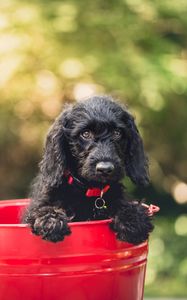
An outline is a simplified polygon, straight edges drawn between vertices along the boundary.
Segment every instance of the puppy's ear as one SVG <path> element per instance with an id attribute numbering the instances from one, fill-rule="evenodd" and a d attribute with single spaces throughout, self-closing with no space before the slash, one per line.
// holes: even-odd
<path id="1" fill-rule="evenodd" d="M 68 144 L 64 129 L 64 123 L 66 122 L 67 112 L 68 111 L 64 111 L 56 120 L 50 129 L 47 136 L 45 146 L 43 158 L 40 164 L 40 170 L 43 180 L 47 183 L 49 187 L 52 187 L 60 185 L 62 181 L 65 170 L 67 170 L 68 166 L 67 151 L 68 153 Z"/>
<path id="2" fill-rule="evenodd" d="M 144 186 L 149 184 L 148 160 L 144 152 L 144 149 L 142 140 L 140 136 L 137 128 L 135 124 L 134 119 L 131 115 L 126 112 L 125 122 L 126 124 L 127 132 L 128 130 L 127 144 L 125 156 L 125 166 L 127 175 L 135 184 L 140 185 L 144 185 Z"/>

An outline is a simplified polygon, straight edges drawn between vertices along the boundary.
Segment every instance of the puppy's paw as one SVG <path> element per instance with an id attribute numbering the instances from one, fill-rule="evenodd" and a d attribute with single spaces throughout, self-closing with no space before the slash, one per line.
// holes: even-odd
<path id="1" fill-rule="evenodd" d="M 66 235 L 70 235 L 71 231 L 68 225 L 68 220 L 66 215 L 64 211 L 61 209 L 50 207 L 41 207 L 43 208 L 38 208 L 37 215 L 37 217 L 35 213 L 35 219 L 29 224 L 31 228 L 33 233 L 42 237 L 42 239 L 54 242 L 62 241 Z"/>
<path id="2" fill-rule="evenodd" d="M 137 245 L 147 240 L 151 231 L 152 231 L 154 227 L 152 223 L 151 224 L 151 220 L 150 216 L 148 216 L 147 211 L 143 206 L 142 208 L 141 204 L 136 204 L 130 203 L 120 211 L 114 218 L 112 224 L 111 222 L 111 227 L 117 234 L 117 238 L 122 241 L 123 241 Z"/>

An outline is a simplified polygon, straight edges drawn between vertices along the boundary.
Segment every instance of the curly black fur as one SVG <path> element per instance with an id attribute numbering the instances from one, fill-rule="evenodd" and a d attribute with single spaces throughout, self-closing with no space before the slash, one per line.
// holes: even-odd
<path id="1" fill-rule="evenodd" d="M 144 153 L 143 144 L 133 118 L 125 108 L 113 101 L 113 99 L 107 96 L 97 96 L 75 104 L 67 106 L 54 123 L 47 136 L 44 154 L 40 166 L 40 170 L 32 187 L 31 194 L 31 203 L 24 217 L 24 222 L 28 223 L 34 233 L 41 236 L 43 239 L 55 242 L 63 240 L 65 236 L 71 233 L 68 225 L 68 221 L 79 221 L 112 218 L 113 220 L 111 227 L 117 234 L 117 238 L 134 244 L 138 244 L 146 240 L 149 234 L 153 229 L 151 222 L 151 217 L 149 217 L 146 209 L 141 204 L 130 201 L 125 194 L 120 180 L 126 175 L 137 185 L 145 185 L 149 183 L 148 168 L 148 164 L 147 159 Z M 82 182 L 83 187 L 98 187 L 102 189 L 106 184 L 110 184 L 110 189 L 104 196 L 106 203 L 107 209 L 98 210 L 95 206 L 95 197 L 87 198 L 85 195 L 85 190 L 81 186 L 73 185 L 69 185 L 67 175 L 65 175 L 71 173 Z M 101 171 L 98 167 L 101 162 L 104 166 L 109 165 L 113 169 Z"/>

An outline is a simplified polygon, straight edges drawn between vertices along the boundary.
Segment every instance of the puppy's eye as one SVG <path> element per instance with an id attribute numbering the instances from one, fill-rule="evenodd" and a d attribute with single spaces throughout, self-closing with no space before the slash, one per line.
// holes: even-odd
<path id="1" fill-rule="evenodd" d="M 93 139 L 93 133 L 91 131 L 87 130 L 84 131 L 80 134 L 82 138 L 83 137 L 85 139 L 90 140 L 88 139 Z"/>
<path id="2" fill-rule="evenodd" d="M 113 137 L 116 139 L 120 139 L 122 135 L 122 131 L 119 129 L 115 129 L 113 132 Z"/>

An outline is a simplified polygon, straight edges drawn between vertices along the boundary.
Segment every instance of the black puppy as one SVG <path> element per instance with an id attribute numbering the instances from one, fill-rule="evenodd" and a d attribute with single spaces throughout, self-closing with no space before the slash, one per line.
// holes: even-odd
<path id="1" fill-rule="evenodd" d="M 126 109 L 114 102 L 112 98 L 105 96 L 96 96 L 67 107 L 56 120 L 48 134 L 43 158 L 40 164 L 40 171 L 33 185 L 31 193 L 31 203 L 24 217 L 24 222 L 28 223 L 34 233 L 49 241 L 55 242 L 63 240 L 65 236 L 71 233 L 68 223 L 70 221 L 82 221 L 112 218 L 111 228 L 117 233 L 117 238 L 134 244 L 138 244 L 146 240 L 153 228 L 147 209 L 139 203 L 128 200 L 124 192 L 124 188 L 119 181 L 127 174 L 136 185 L 147 185 L 149 181 L 148 174 L 148 164 L 143 148 L 142 140 L 135 125 L 133 118 Z"/>

